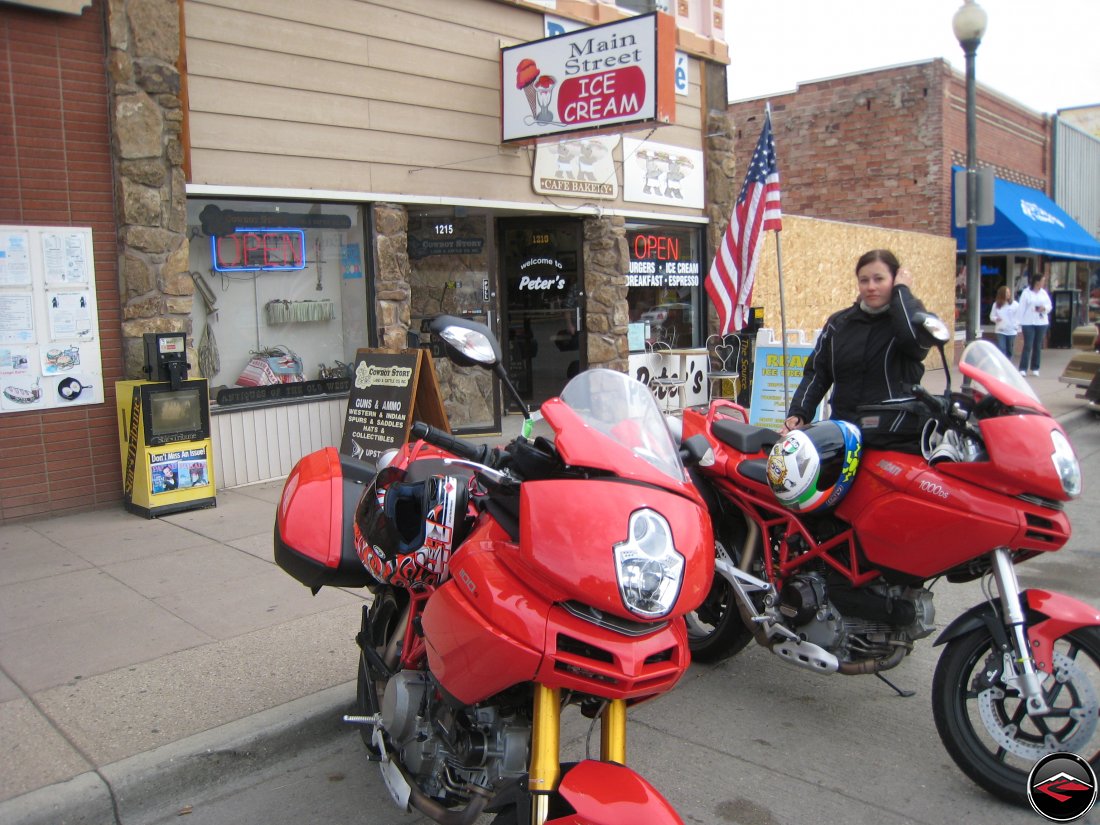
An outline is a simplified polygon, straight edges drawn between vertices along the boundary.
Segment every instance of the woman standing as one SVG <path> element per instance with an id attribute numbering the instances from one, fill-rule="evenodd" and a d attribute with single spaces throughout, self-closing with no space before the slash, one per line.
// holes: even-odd
<path id="1" fill-rule="evenodd" d="M 782 432 L 801 427 L 812 421 L 817 407 L 831 387 L 831 418 L 860 423 L 857 407 L 866 404 L 874 404 L 909 395 L 911 386 L 920 382 L 924 372 L 923 361 L 929 350 L 918 341 L 911 319 L 915 312 L 924 310 L 924 305 L 910 292 L 914 279 L 889 250 L 871 250 L 860 257 L 855 268 L 859 300 L 829 317 L 804 368 L 803 377 L 793 397 Z M 914 441 L 901 412 L 878 447 Z"/>
<path id="2" fill-rule="evenodd" d="M 1049 314 L 1052 308 L 1051 298 L 1044 287 L 1047 275 L 1037 273 L 1030 276 L 1029 288 L 1024 290 L 1019 299 L 1019 322 L 1023 337 L 1023 343 L 1019 370 L 1021 375 L 1028 375 L 1039 377 L 1041 351 L 1049 323 Z"/>
<path id="3" fill-rule="evenodd" d="M 1002 285 L 997 291 L 995 301 L 990 312 L 990 321 L 994 323 L 998 347 L 1010 361 L 1013 357 L 1014 341 L 1018 331 L 1018 321 L 1019 303 L 1013 298 L 1010 290 L 1007 285 Z"/>

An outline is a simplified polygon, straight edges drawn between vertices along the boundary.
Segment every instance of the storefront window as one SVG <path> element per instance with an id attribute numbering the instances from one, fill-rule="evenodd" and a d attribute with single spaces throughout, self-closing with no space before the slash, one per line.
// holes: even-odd
<path id="1" fill-rule="evenodd" d="M 301 393 L 265 392 L 263 388 L 345 377 L 344 366 L 353 362 L 356 350 L 369 345 L 366 265 L 361 208 L 355 205 L 335 204 L 191 199 L 188 203 L 189 260 L 196 288 L 192 314 L 193 334 L 198 354 L 197 372 L 210 381 L 212 398 L 220 404 L 285 397 L 301 397 Z M 249 394 L 218 391 L 243 387 L 257 390 Z"/>
<path id="2" fill-rule="evenodd" d="M 675 348 L 699 346 L 699 338 L 696 325 L 701 303 L 702 275 L 702 234 L 697 228 L 662 225 L 631 225 L 626 228 L 630 257 L 627 292 L 630 319 L 632 349 L 640 349 L 638 342 L 664 342 Z"/>

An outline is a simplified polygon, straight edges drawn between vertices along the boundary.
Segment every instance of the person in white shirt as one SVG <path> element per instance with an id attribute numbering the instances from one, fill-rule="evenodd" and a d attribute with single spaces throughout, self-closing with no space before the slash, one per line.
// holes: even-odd
<path id="1" fill-rule="evenodd" d="M 1049 324 L 1049 314 L 1052 309 L 1052 300 L 1045 288 L 1046 275 L 1036 273 L 1031 275 L 1029 288 L 1022 292 L 1019 302 L 1019 323 L 1023 338 L 1021 358 L 1019 366 L 1021 375 L 1039 376 L 1041 350 Z"/>
<path id="2" fill-rule="evenodd" d="M 1011 362 L 1013 356 L 1014 343 L 1019 327 L 1018 315 L 1019 309 L 1019 303 L 1012 296 L 1011 290 L 1006 285 L 1002 285 L 997 291 L 995 301 L 991 309 L 989 319 L 994 323 L 998 347 Z"/>

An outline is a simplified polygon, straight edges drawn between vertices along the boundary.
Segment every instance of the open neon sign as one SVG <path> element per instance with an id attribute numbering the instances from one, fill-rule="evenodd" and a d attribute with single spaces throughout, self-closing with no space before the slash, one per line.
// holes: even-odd
<path id="1" fill-rule="evenodd" d="M 212 261 L 215 271 L 275 271 L 300 270 L 305 268 L 305 232 L 300 229 L 266 228 L 239 228 L 229 234 L 211 236 Z"/>

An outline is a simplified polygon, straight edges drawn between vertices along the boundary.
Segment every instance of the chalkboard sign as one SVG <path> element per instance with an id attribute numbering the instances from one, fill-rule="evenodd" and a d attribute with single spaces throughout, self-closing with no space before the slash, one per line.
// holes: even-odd
<path id="1" fill-rule="evenodd" d="M 383 452 L 404 443 L 413 420 L 422 421 L 449 433 L 450 429 L 430 353 L 423 349 L 397 351 L 361 348 L 356 355 L 340 452 L 357 459 L 373 461 Z"/>

